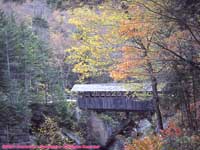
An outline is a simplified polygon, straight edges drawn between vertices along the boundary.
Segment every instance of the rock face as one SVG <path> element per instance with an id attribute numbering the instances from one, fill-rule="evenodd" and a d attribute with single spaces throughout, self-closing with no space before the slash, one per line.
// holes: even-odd
<path id="1" fill-rule="evenodd" d="M 124 140 L 121 138 L 117 137 L 115 142 L 113 144 L 109 149 L 110 150 L 124 150 Z"/>
<path id="2" fill-rule="evenodd" d="M 80 120 L 81 116 L 81 111 L 77 106 L 75 109 L 75 117 L 77 120 L 78 122 Z"/>
<path id="3" fill-rule="evenodd" d="M 108 139 L 109 136 L 105 125 L 104 126 L 104 122 L 100 119 L 93 113 L 92 113 L 89 119 L 88 124 L 88 140 L 91 141 L 95 141 L 98 143 L 96 144 L 104 145 L 102 146 L 106 145 L 106 143 Z"/>
<path id="4" fill-rule="evenodd" d="M 73 142 L 74 140 L 76 144 L 81 145 L 85 142 L 84 140 L 79 137 L 79 136 L 72 132 L 64 128 L 61 130 L 61 132 L 62 134 L 67 137 L 73 140 Z"/>
<path id="5" fill-rule="evenodd" d="M 139 121 L 138 125 L 138 129 L 137 129 L 140 134 L 141 132 L 143 136 L 147 135 L 147 134 L 151 129 L 152 125 L 147 119 L 143 119 Z"/>

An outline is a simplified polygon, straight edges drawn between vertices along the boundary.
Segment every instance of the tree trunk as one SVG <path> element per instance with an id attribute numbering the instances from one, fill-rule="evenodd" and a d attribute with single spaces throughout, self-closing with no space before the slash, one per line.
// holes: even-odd
<path id="1" fill-rule="evenodd" d="M 153 99 L 156 112 L 157 118 L 157 122 L 158 128 L 159 130 L 163 130 L 163 128 L 162 115 L 160 110 L 159 101 L 160 101 L 159 98 L 157 87 L 157 80 L 153 73 L 153 68 L 151 63 L 149 62 L 148 61 L 147 68 L 148 66 L 148 71 L 150 75 L 152 89 L 153 95 Z"/>
<path id="2" fill-rule="evenodd" d="M 6 54 L 7 68 L 8 78 L 10 81 L 11 77 L 10 68 L 10 63 L 9 50 L 8 37 L 7 38 L 8 34 L 7 36 L 7 30 L 5 33 L 6 39 L 5 43 L 6 42 L 5 44 L 6 48 Z"/>
<path id="3" fill-rule="evenodd" d="M 9 95 L 8 96 L 11 103 L 11 105 L 14 101 L 13 99 L 14 97 L 10 94 L 11 90 L 10 92 L 11 88 L 10 90 L 11 86 L 11 76 L 10 61 L 9 47 L 8 34 L 6 30 L 5 32 L 5 41 L 6 55 L 7 70 L 8 83 L 9 87 L 8 85 L 9 89 Z"/>
<path id="4" fill-rule="evenodd" d="M 155 108 L 157 116 L 158 125 L 158 129 L 163 130 L 162 113 L 161 115 L 161 113 L 159 103 L 159 99 L 157 87 L 157 81 L 155 77 L 153 76 L 151 76 L 152 87 L 154 102 Z"/>

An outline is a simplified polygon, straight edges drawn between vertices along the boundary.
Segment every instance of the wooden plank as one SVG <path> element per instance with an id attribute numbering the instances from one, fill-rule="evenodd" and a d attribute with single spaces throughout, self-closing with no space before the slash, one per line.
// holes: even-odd
<path id="1" fill-rule="evenodd" d="M 122 111 L 154 111 L 153 102 L 154 101 L 140 101 L 134 100 L 130 98 L 124 97 L 84 97 L 78 99 L 78 106 L 82 109 L 99 110 L 105 110 Z"/>

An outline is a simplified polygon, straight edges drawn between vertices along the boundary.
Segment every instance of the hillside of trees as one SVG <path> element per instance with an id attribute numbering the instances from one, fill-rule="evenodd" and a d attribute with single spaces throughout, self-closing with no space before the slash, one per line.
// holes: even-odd
<path id="1" fill-rule="evenodd" d="M 0 0 L 0 147 L 4 144 L 39 145 L 63 145 L 67 144 L 82 145 L 100 145 L 102 150 L 200 150 L 200 2 L 196 0 L 90 0 L 14 0 Z M 124 112 L 99 112 L 80 110 L 75 102 L 68 101 L 75 98 L 71 90 L 74 84 L 111 83 L 136 83 L 140 84 L 148 82 L 151 86 L 152 92 L 150 93 L 155 107 L 155 113 L 150 116 L 130 113 L 128 118 Z M 148 94 L 138 94 L 137 97 L 148 97 Z M 23 133 L 23 137 L 15 137 L 19 132 Z M 159 92 L 160 84 L 163 91 Z M 141 126 L 149 128 L 144 130 Z"/>

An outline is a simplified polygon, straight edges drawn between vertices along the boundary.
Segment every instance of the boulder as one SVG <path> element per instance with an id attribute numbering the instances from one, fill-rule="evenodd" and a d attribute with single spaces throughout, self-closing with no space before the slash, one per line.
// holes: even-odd
<path id="1" fill-rule="evenodd" d="M 84 140 L 82 139 L 76 134 L 64 128 L 62 128 L 61 131 L 62 134 L 68 138 L 74 141 L 75 141 L 76 144 L 80 145 L 84 143 Z"/>
<path id="2" fill-rule="evenodd" d="M 109 136 L 108 133 L 107 129 L 102 119 L 98 118 L 95 113 L 92 113 L 89 119 L 88 124 L 88 136 L 89 140 L 93 141 L 94 142 L 103 146 L 105 146 L 107 142 Z"/>
<path id="3" fill-rule="evenodd" d="M 108 150 L 124 150 L 125 149 L 124 146 L 124 142 L 123 138 L 119 137 L 116 137 L 115 141 L 112 145 Z"/>
<path id="4" fill-rule="evenodd" d="M 142 133 L 143 136 L 147 135 L 151 130 L 152 129 L 152 125 L 151 122 L 146 119 L 143 119 L 139 121 L 137 130 L 138 130 L 139 133 Z"/>

